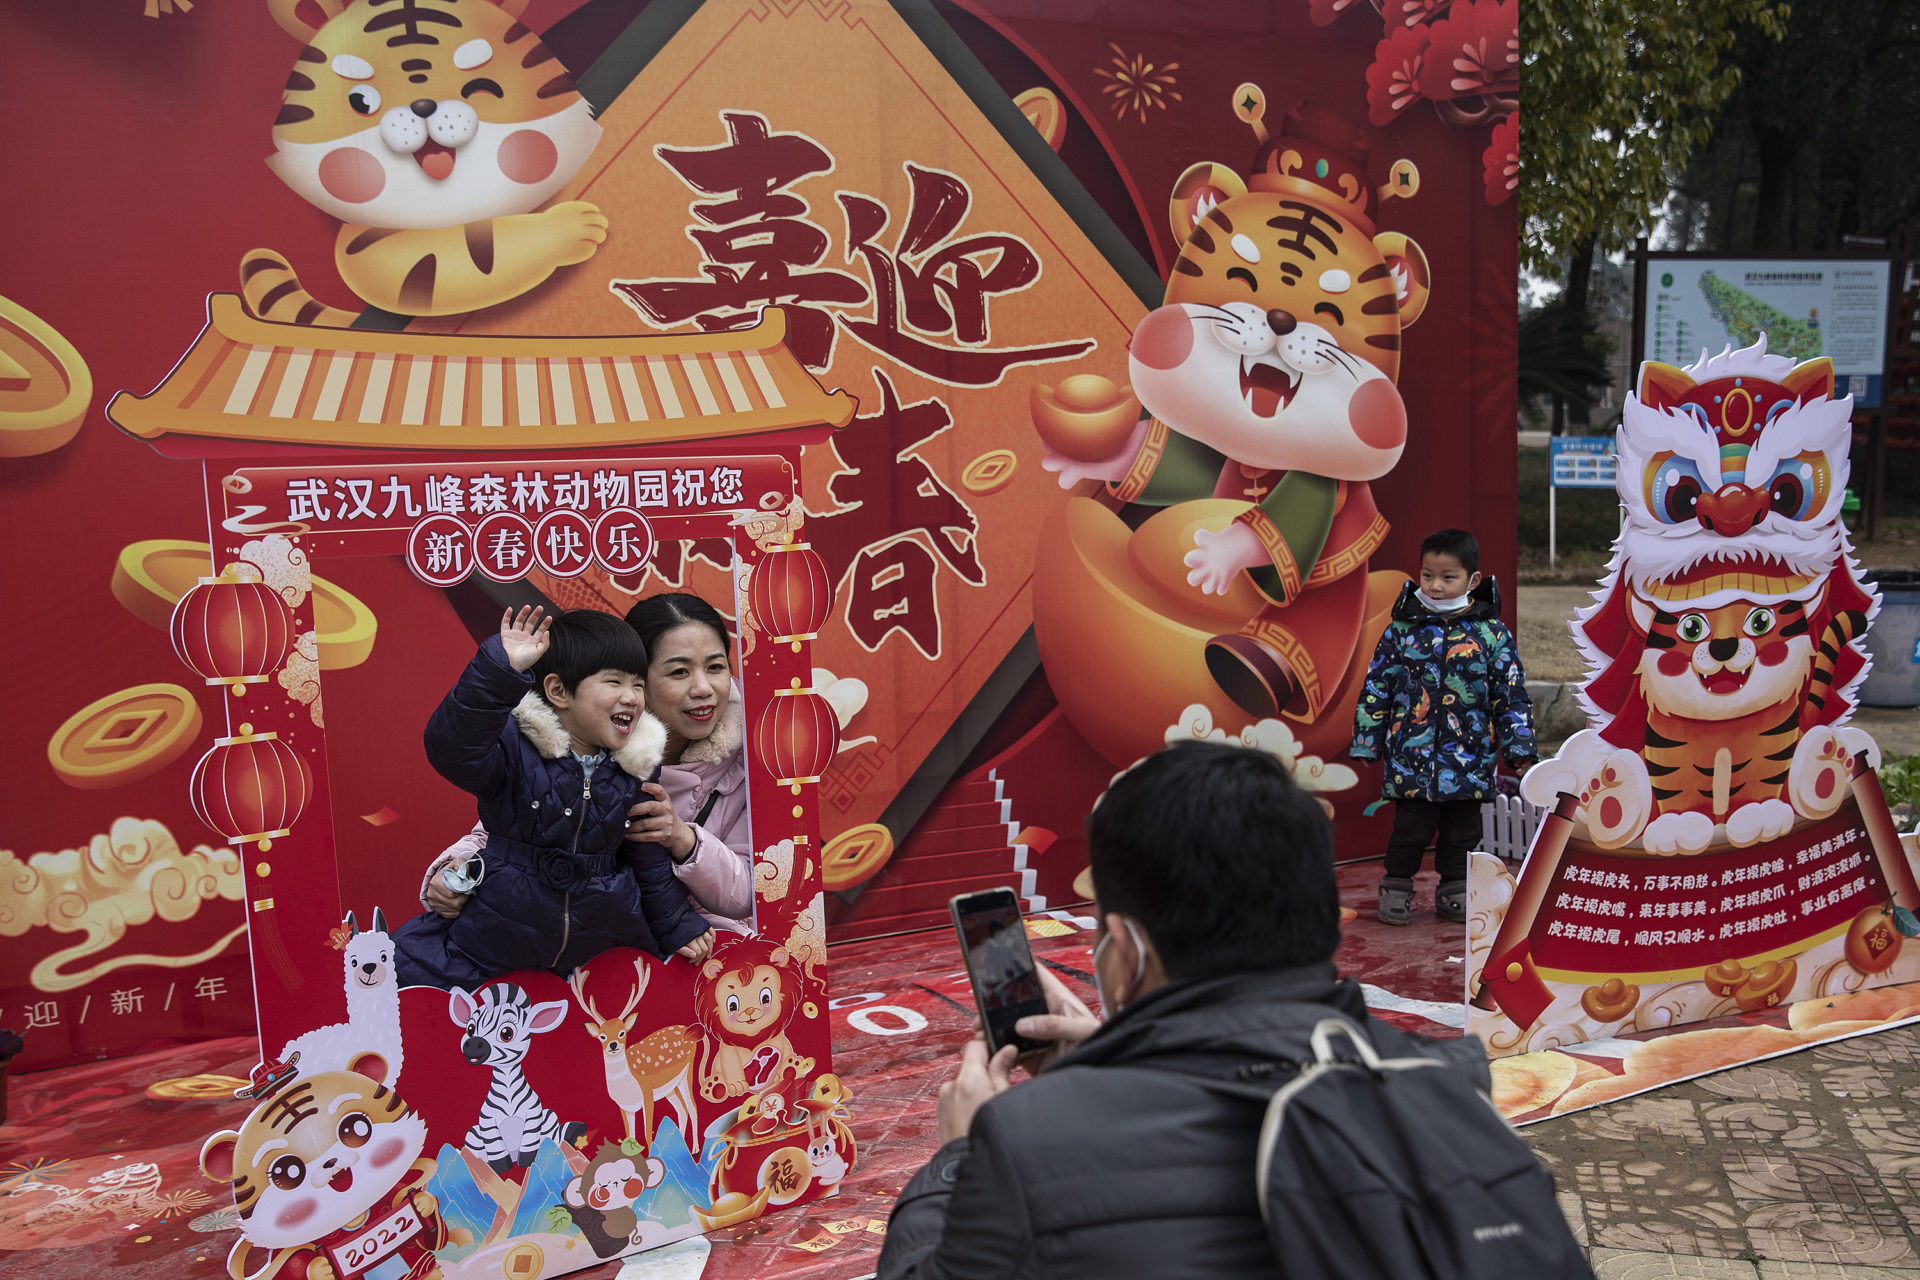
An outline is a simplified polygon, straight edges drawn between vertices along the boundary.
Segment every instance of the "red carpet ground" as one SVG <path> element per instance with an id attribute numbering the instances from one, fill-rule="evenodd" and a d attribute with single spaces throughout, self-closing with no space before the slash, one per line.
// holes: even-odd
<path id="1" fill-rule="evenodd" d="M 139 1057 L 16 1077 L 11 1082 L 7 1124 L 0 1126 L 0 1272 L 49 1280 L 219 1276 L 237 1232 L 225 1189 L 200 1175 L 196 1154 L 205 1135 L 238 1122 L 248 1110 L 229 1093 L 257 1061 L 252 1040 L 226 1039 Z M 935 1147 L 934 1098 L 970 1028 L 972 1006 L 951 934 L 935 931 L 835 946 L 831 951 L 834 1065 L 851 1090 L 860 1160 L 838 1195 L 798 1210 L 774 1213 L 745 1226 L 574 1274 L 595 1279 L 701 1280 L 778 1276 L 848 1280 L 873 1272 L 893 1197 Z M 1415 927 L 1389 930 L 1370 916 L 1377 866 L 1355 866 L 1342 871 L 1343 899 L 1361 914 L 1346 926 L 1340 966 L 1366 983 L 1379 1012 L 1399 1025 L 1442 1035 L 1450 1030 L 1432 1017 L 1458 1022 L 1465 927 L 1439 924 L 1430 914 L 1431 874 L 1423 878 Z M 1091 1003 L 1089 934 L 1056 921 L 1036 920 L 1035 951 Z"/>

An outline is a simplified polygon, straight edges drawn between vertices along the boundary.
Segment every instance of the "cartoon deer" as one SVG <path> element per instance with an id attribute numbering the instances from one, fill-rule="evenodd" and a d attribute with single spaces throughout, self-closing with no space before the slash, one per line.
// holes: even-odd
<path id="1" fill-rule="evenodd" d="M 635 1022 L 635 1011 L 649 983 L 649 974 L 640 956 L 633 959 L 638 982 L 618 1015 L 605 1018 L 584 991 L 588 970 L 582 966 L 569 979 L 569 988 L 586 1015 L 586 1028 L 603 1046 L 607 1095 L 623 1113 L 628 1140 L 635 1139 L 635 1114 L 642 1116 L 644 1143 L 651 1148 L 656 1130 L 654 1104 L 664 1101 L 673 1105 L 685 1137 L 696 1133 L 692 1082 L 700 1041 L 699 1033 L 689 1025 L 662 1028 L 629 1045 L 626 1040 Z"/>

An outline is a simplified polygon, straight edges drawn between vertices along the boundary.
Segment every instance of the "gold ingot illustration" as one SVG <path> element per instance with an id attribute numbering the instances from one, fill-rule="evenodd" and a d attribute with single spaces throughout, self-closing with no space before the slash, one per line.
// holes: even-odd
<path id="1" fill-rule="evenodd" d="M 78 789 L 99 790 L 125 785 L 152 775 L 173 761 L 197 740 L 204 719 L 192 692 L 171 682 L 131 686 L 96 700 L 70 716 L 52 735 L 47 748 L 50 765 L 63 782 Z"/>
<path id="2" fill-rule="evenodd" d="M 176 602 L 202 577 L 211 574 L 211 551 L 208 543 L 186 540 L 160 539 L 131 543 L 121 550 L 111 580 L 111 592 L 132 614 L 164 631 Z M 363 602 L 336 584 L 315 574 L 311 578 L 313 612 L 318 638 L 320 670 L 337 670 L 356 666 L 370 657 L 377 634 L 377 618 Z"/>
<path id="3" fill-rule="evenodd" d="M 694 1207 L 693 1213 L 704 1231 L 711 1231 L 736 1225 L 759 1217 L 765 1212 L 770 1194 L 768 1187 L 762 1187 L 754 1196 L 749 1197 L 739 1192 L 728 1192 L 718 1198 L 707 1208 Z"/>
<path id="4" fill-rule="evenodd" d="M 0 296 L 0 457 L 25 457 L 53 451 L 70 441 L 80 428 L 90 404 L 93 387 L 89 369 L 71 343 L 39 317 L 6 298 Z"/>
<path id="5" fill-rule="evenodd" d="M 1238 516 L 1251 509 L 1252 504 L 1241 500 L 1209 498 L 1176 504 L 1152 515 L 1132 536 L 1127 553 L 1134 571 L 1160 593 L 1180 614 L 1202 625 L 1214 625 L 1216 631 L 1235 631 L 1263 607 L 1265 600 L 1246 573 L 1236 574 L 1225 595 L 1208 595 L 1186 580 L 1191 570 L 1183 558 L 1196 548 L 1195 533 L 1202 529 L 1216 534 L 1228 528 Z"/>
<path id="6" fill-rule="evenodd" d="M 1637 1005 L 1641 993 L 1638 985 L 1628 984 L 1618 977 L 1612 977 L 1597 985 L 1590 986 L 1582 996 L 1581 1007 L 1595 1021 L 1606 1023 L 1617 1021 L 1627 1016 Z"/>
<path id="7" fill-rule="evenodd" d="M 829 840 L 822 852 L 822 877 L 825 888 L 831 892 L 841 892 L 857 886 L 872 878 L 888 862 L 894 847 L 893 837 L 886 827 L 876 822 L 847 828 Z"/>
<path id="8" fill-rule="evenodd" d="M 1742 1011 L 1753 1012 L 1778 1005 L 1785 1000 L 1793 985 L 1797 975 L 1797 965 L 1791 958 L 1758 963 L 1733 995 L 1737 1005 Z"/>
<path id="9" fill-rule="evenodd" d="M 1246 596 L 1207 597 L 1185 583 L 1183 557 L 1198 523 L 1217 519 L 1222 528 L 1231 512 L 1245 508 L 1228 500 L 1184 504 L 1157 514 L 1137 534 L 1097 501 L 1075 497 L 1056 510 L 1039 537 L 1033 593 L 1036 638 L 1050 683 L 1073 727 L 1108 761 L 1122 768 L 1165 745 L 1165 732 L 1196 703 L 1208 707 L 1214 723 L 1235 733 L 1251 719 L 1227 699 L 1208 675 L 1204 653 L 1208 639 L 1225 631 L 1236 631 L 1256 609 L 1242 609 Z M 1378 570 L 1369 575 L 1365 613 L 1352 661 L 1339 674 L 1325 712 L 1314 723 L 1292 725 L 1306 753 L 1330 758 L 1343 755 L 1350 744 L 1353 711 L 1370 657 L 1406 575 Z"/>
<path id="10" fill-rule="evenodd" d="M 1110 458 L 1123 447 L 1139 423 L 1142 407 L 1129 388 L 1117 386 L 1102 375 L 1077 373 L 1062 380 L 1057 387 L 1036 383 L 1030 394 L 1030 409 L 1035 429 L 1050 449 L 1071 459 L 1089 462 Z"/>

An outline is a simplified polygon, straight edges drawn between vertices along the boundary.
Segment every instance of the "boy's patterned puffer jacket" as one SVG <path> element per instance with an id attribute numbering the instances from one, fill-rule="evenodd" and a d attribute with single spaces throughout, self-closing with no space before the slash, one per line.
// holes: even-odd
<path id="1" fill-rule="evenodd" d="M 1404 587 L 1388 627 L 1377 645 L 1356 711 L 1351 755 L 1358 760 L 1382 760 L 1385 766 L 1382 794 L 1385 799 L 1481 800 L 1493 795 L 1496 751 L 1515 767 L 1532 761 L 1537 754 L 1523 669 L 1511 631 L 1499 620 L 1499 596 L 1494 578 L 1486 577 L 1474 591 L 1473 603 L 1456 615 L 1439 615 L 1421 604 L 1411 581 Z"/>

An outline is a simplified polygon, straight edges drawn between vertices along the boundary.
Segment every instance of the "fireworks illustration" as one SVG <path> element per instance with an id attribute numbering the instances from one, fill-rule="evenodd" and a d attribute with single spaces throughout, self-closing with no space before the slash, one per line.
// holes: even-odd
<path id="1" fill-rule="evenodd" d="M 1176 61 L 1159 68 L 1140 54 L 1128 57 L 1118 45 L 1109 43 L 1113 51 L 1112 70 L 1096 67 L 1095 74 L 1111 82 L 1101 90 L 1112 99 L 1110 104 L 1117 118 L 1124 119 L 1129 111 L 1135 112 L 1143 125 L 1147 120 L 1149 107 L 1165 110 L 1169 101 L 1181 101 L 1181 95 L 1173 89 L 1177 81 L 1172 73 L 1180 67 Z"/>
<path id="2" fill-rule="evenodd" d="M 57 1185 L 57 1180 L 73 1170 L 72 1161 L 55 1157 L 35 1157 L 22 1161 L 9 1162 L 0 1166 L 0 1192 L 11 1192 L 35 1186 Z"/>

